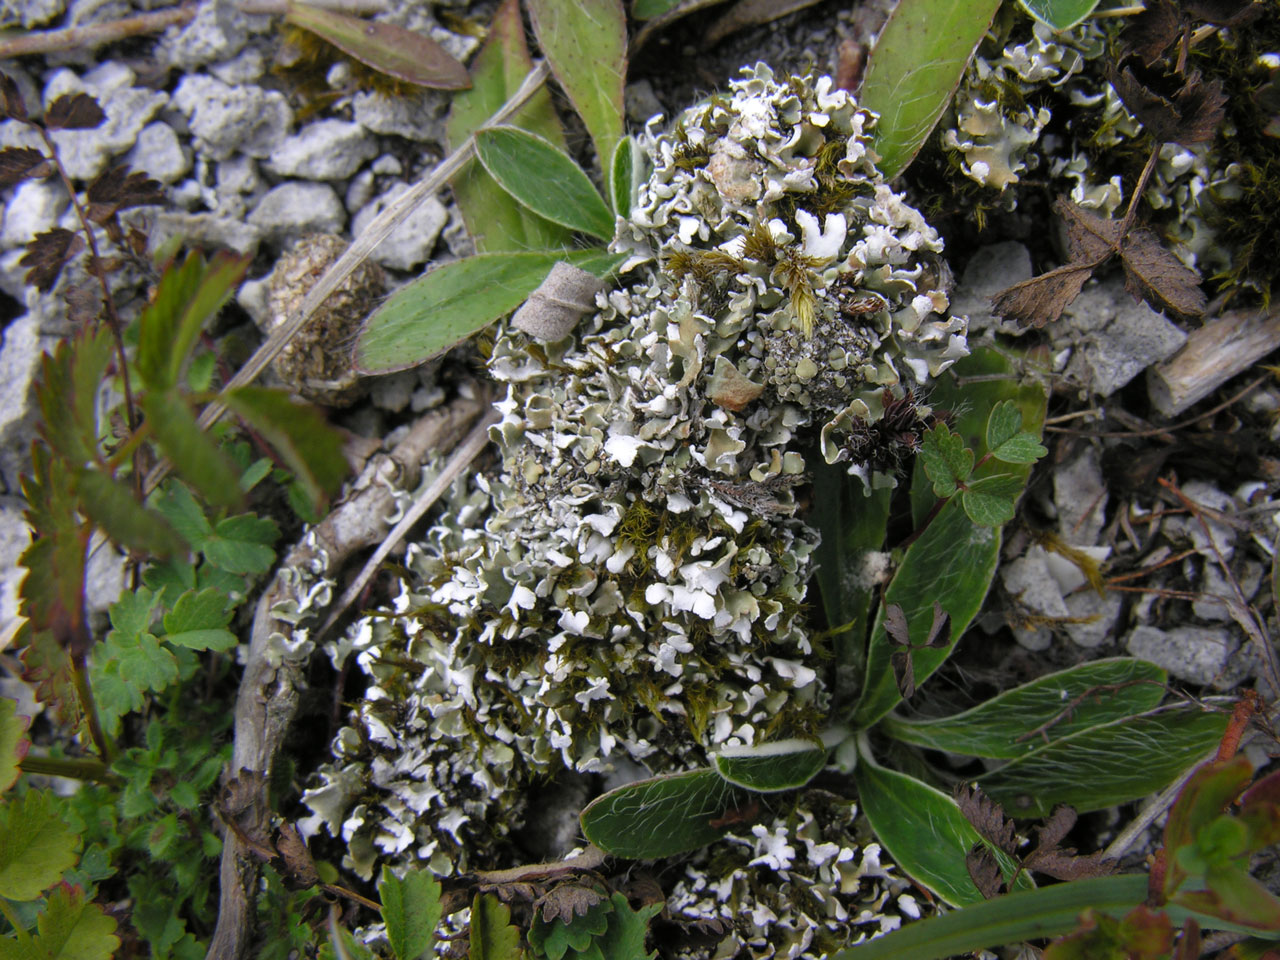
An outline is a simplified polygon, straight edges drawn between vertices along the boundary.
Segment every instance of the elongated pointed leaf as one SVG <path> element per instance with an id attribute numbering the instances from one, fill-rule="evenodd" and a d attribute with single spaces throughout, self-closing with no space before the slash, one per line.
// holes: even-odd
<path id="1" fill-rule="evenodd" d="M 186 552 L 186 544 L 160 513 L 139 503 L 126 485 L 97 470 L 88 469 L 77 472 L 75 482 L 76 492 L 86 515 L 118 544 L 162 558 Z"/>
<path id="2" fill-rule="evenodd" d="M 254 387 L 242 387 L 221 395 L 227 406 L 265 437 L 284 459 L 306 492 L 314 508 L 318 510 L 337 489 L 347 474 L 349 468 L 342 451 L 341 438 L 316 408 L 294 403 L 286 392 Z"/>
<path id="3" fill-rule="evenodd" d="M 32 443 L 32 473 L 22 477 L 22 486 L 27 505 L 24 516 L 37 535 L 18 561 L 28 571 L 20 586 L 23 614 L 37 633 L 51 632 L 58 646 L 79 654 L 92 642 L 85 627 L 84 594 L 86 552 L 91 532 L 90 524 L 79 521 L 73 472 L 44 445 Z"/>
<path id="4" fill-rule="evenodd" d="M 643 160 L 642 154 L 632 137 L 625 137 L 619 141 L 609 165 L 608 183 L 611 204 L 615 213 L 621 217 L 628 217 L 631 209 L 632 200 L 639 185 Z"/>
<path id="5" fill-rule="evenodd" d="M 795 739 L 747 747 L 722 749 L 714 758 L 715 769 L 725 779 L 735 785 L 754 792 L 775 792 L 798 788 L 807 783 L 822 770 L 826 763 L 827 751 L 819 742 Z"/>
<path id="6" fill-rule="evenodd" d="M 870 554 L 884 549 L 889 513 L 890 489 L 879 489 L 867 494 L 860 478 L 850 477 L 840 465 L 828 465 L 814 458 L 814 509 L 809 521 L 821 532 L 821 540 L 815 556 L 818 566 L 816 575 L 829 628 L 835 630 L 834 647 L 841 672 L 837 674 L 837 695 L 843 700 L 858 691 L 848 689 L 848 678 L 861 678 L 866 660 L 867 626 L 871 602 L 878 585 L 867 564 Z"/>
<path id="7" fill-rule="evenodd" d="M 217 313 L 233 293 L 248 266 L 249 258 L 236 256 L 224 251 L 215 255 L 207 265 L 198 253 L 190 253 L 181 265 L 171 265 L 161 278 L 151 303 L 144 310 L 139 321 L 139 341 L 136 362 L 139 374 L 149 391 L 162 392 L 177 385 L 183 368 L 201 330 Z"/>
<path id="8" fill-rule="evenodd" d="M 900 740 L 933 749 L 989 758 L 1014 758 L 1094 726 L 1148 711 L 1157 706 L 1165 693 L 1166 673 L 1156 665 L 1130 658 L 1115 658 L 1095 661 L 1045 676 L 1003 693 L 961 714 L 934 720 L 920 721 L 890 714 L 881 721 L 883 730 Z"/>
<path id="9" fill-rule="evenodd" d="M 624 132 L 623 93 L 627 61 L 626 19 L 621 0 L 528 0 L 527 5 L 539 46 L 545 54 L 554 76 L 586 126 L 595 145 L 602 166 L 612 158 L 616 144 Z"/>
<path id="10" fill-rule="evenodd" d="M 881 159 L 878 165 L 888 179 L 901 173 L 921 149 L 952 97 L 979 42 L 989 27 L 1000 4 L 998 0 L 974 0 L 962 4 L 949 0 L 901 0 L 895 6 L 872 51 L 859 95 L 860 105 L 880 115 L 875 130 L 875 148 Z"/>
<path id="11" fill-rule="evenodd" d="M 890 661 L 894 648 L 885 629 L 884 608 L 895 603 L 902 607 L 911 637 L 927 637 L 933 620 L 933 604 L 936 600 L 950 616 L 950 639 L 946 647 L 911 650 L 915 683 L 919 687 L 945 660 L 981 606 L 991 582 L 998 558 L 1001 539 L 1000 529 L 973 524 L 957 498 L 950 500 L 920 537 L 908 548 L 902 563 L 886 591 L 872 631 L 863 693 L 852 718 L 857 728 L 869 727 L 902 699 Z"/>
<path id="12" fill-rule="evenodd" d="M 429 951 L 435 939 L 435 931 L 441 917 L 441 885 L 428 870 L 409 870 L 402 879 L 397 877 L 384 865 L 379 886 L 382 916 L 386 926 L 388 940 L 396 960 L 417 960 Z"/>
<path id="13" fill-rule="evenodd" d="M 331 10 L 291 1 L 286 10 L 286 21 L 315 33 L 329 43 L 378 72 L 412 84 L 442 89 L 465 89 L 471 85 L 466 69 L 439 44 L 425 35 L 388 23 L 364 20 Z"/>
<path id="14" fill-rule="evenodd" d="M 41 356 L 41 379 L 36 392 L 43 420 L 39 426 L 41 435 L 53 450 L 72 464 L 82 464 L 97 458 L 97 404 L 99 389 L 112 355 L 112 340 L 104 324 L 95 331 L 82 331 L 76 336 L 59 343 L 53 354 Z"/>
<path id="15" fill-rule="evenodd" d="M 232 463 L 218 448 L 211 436 L 200 429 L 184 397 L 174 389 L 160 393 L 149 393 L 143 397 L 141 404 L 158 446 L 170 460 L 179 475 L 202 493 L 206 500 L 215 505 L 235 509 L 243 503 L 243 497 L 239 483 L 239 472 Z"/>
<path id="16" fill-rule="evenodd" d="M 965 855 L 982 839 L 950 796 L 908 775 L 879 766 L 866 751 L 860 750 L 859 762 L 854 772 L 861 806 L 877 838 L 899 867 L 948 903 L 957 906 L 980 903 L 985 899 L 969 876 Z M 1006 881 L 1013 875 L 1016 865 L 1003 853 L 993 851 L 1000 862 Z"/>
<path id="17" fill-rule="evenodd" d="M 448 263 L 400 289 L 366 320 L 354 350 L 354 365 L 362 373 L 384 373 L 411 368 L 440 355 L 519 306 L 544 280 L 554 263 L 563 260 L 604 278 L 625 259 L 598 249 L 567 254 L 561 251 L 483 254 Z"/>
<path id="18" fill-rule="evenodd" d="M 615 856 L 637 859 L 655 859 L 693 850 L 713 842 L 734 826 L 750 822 L 751 817 L 740 817 L 738 813 L 751 809 L 750 794 L 735 787 L 710 768 L 651 778 L 620 787 L 596 799 L 581 812 L 580 820 L 585 836 L 599 848 Z"/>
<path id="19" fill-rule="evenodd" d="M 568 155 L 543 138 L 514 126 L 503 125 L 483 129 L 476 134 L 476 154 L 492 178 L 508 193 L 531 211 L 546 219 L 571 229 L 593 235 L 607 242 L 613 238 L 615 224 L 613 215 L 587 176 Z"/>
<path id="20" fill-rule="evenodd" d="M 1098 4 L 1098 0 L 1018 0 L 1024 9 L 1034 17 L 1058 31 L 1068 30 L 1081 22 L 1091 14 Z"/>
<path id="21" fill-rule="evenodd" d="M 518 0 L 504 0 L 495 12 L 487 42 L 471 65 L 472 88 L 453 96 L 445 131 L 450 150 L 455 150 L 495 113 L 517 89 L 533 65 L 525 39 Z M 573 231 L 537 216 L 499 188 L 477 160 L 473 159 L 449 182 L 477 251 L 530 250 L 565 248 L 569 245 Z M 542 136 L 559 149 L 565 149 L 565 139 L 545 85 L 536 91 L 525 106 L 509 121 L 512 125 Z"/>
<path id="22" fill-rule="evenodd" d="M 1186 769 L 1196 763 L 1218 743 L 1227 722 L 1226 715 L 1179 707 L 1092 727 L 1037 749 L 980 778 L 979 784 L 988 795 L 1000 802 L 1013 817 L 1045 817 L 1056 804 L 1067 803 L 1083 813 L 1133 800 L 1163 789 Z"/>

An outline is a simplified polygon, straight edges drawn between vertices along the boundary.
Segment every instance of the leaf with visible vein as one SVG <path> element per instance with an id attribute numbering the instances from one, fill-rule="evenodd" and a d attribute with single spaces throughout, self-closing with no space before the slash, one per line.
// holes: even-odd
<path id="1" fill-rule="evenodd" d="M 567 252 L 559 251 L 484 253 L 442 265 L 400 288 L 365 321 L 354 350 L 354 366 L 361 373 L 387 373 L 414 367 L 445 352 L 519 306 L 540 285 L 556 262 L 565 261 L 604 278 L 626 259 L 623 255 L 594 250 Z"/>
<path id="2" fill-rule="evenodd" d="M 1070 263 L 1011 286 L 991 297 L 992 312 L 998 316 L 1039 327 L 1059 319 L 1064 311 L 1077 297 L 1092 274 L 1095 265 Z"/>
<path id="3" fill-rule="evenodd" d="M 591 234 L 607 242 L 613 238 L 615 225 L 613 215 L 585 173 L 567 154 L 537 135 L 513 126 L 503 125 L 481 129 L 476 135 L 476 153 L 488 173 L 509 194 L 537 215 L 571 229 Z"/>
<path id="4" fill-rule="evenodd" d="M 318 510 L 337 489 L 349 470 L 342 448 L 341 438 L 316 408 L 294 403 L 286 392 L 256 387 L 242 387 L 222 394 L 222 398 L 228 407 L 266 438 L 275 450 L 280 454 L 303 487 L 313 507 Z"/>
<path id="5" fill-rule="evenodd" d="M 290 1 L 285 12 L 285 21 L 310 31 L 367 66 L 390 77 L 420 86 L 450 90 L 470 87 L 467 70 L 438 43 L 427 36 L 390 23 L 364 20 L 332 10 Z"/>
<path id="6" fill-rule="evenodd" d="M 472 960 L 518 960 L 521 956 L 521 939 L 519 929 L 510 923 L 510 909 L 491 894 L 476 894 L 472 902 L 468 958 Z"/>
<path id="7" fill-rule="evenodd" d="M 30 178 L 41 178 L 49 175 L 52 171 L 52 166 L 44 155 L 38 149 L 27 147 L 6 147 L 0 151 L 0 187 L 8 187 Z"/>
<path id="8" fill-rule="evenodd" d="M 1184 265 L 1175 255 L 1162 245 L 1157 237 L 1148 228 L 1135 228 L 1125 237 L 1120 249 L 1126 273 L 1126 289 L 1136 298 L 1142 298 L 1154 307 L 1179 319 L 1190 320 L 1203 316 L 1207 303 L 1206 296 L 1200 288 L 1200 276 Z"/>
<path id="9" fill-rule="evenodd" d="M 649 903 L 638 910 L 633 910 L 624 894 L 615 891 L 611 898 L 614 910 L 610 913 L 608 928 L 598 941 L 603 960 L 654 960 L 658 951 L 645 952 L 645 947 L 649 921 L 664 909 L 664 903 Z"/>
<path id="10" fill-rule="evenodd" d="M 223 519 L 218 523 L 213 533 L 201 543 L 200 548 L 210 563 L 230 573 L 243 575 L 265 573 L 275 560 L 275 552 L 272 546 L 279 537 L 279 530 L 274 521 L 248 514 Z"/>
<path id="11" fill-rule="evenodd" d="M 116 934 L 117 922 L 96 903 L 87 900 L 84 891 L 78 887 L 63 885 L 50 894 L 45 909 L 37 916 L 37 933 L 32 944 L 35 956 L 42 960 L 111 960 L 122 942 Z"/>
<path id="12" fill-rule="evenodd" d="M 75 865 L 78 838 L 55 805 L 51 794 L 48 790 L 30 789 L 21 797 L 11 797 L 0 806 L 0 896 L 10 900 L 31 901 L 60 879 L 64 871 Z"/>
<path id="13" fill-rule="evenodd" d="M 880 33 L 870 57 L 859 95 L 860 106 L 879 115 L 874 131 L 876 152 L 881 156 L 878 165 L 887 179 L 898 175 L 910 164 L 929 136 L 950 101 L 978 45 L 989 28 L 1000 5 L 998 0 L 957 3 L 946 0 L 899 0 Z"/>
<path id="14" fill-rule="evenodd" d="M 449 148 L 457 149 L 501 107 L 534 66 L 525 39 L 518 0 L 503 0 L 494 14 L 488 39 L 471 65 L 472 88 L 453 95 L 446 130 Z M 449 183 L 478 253 L 567 247 L 572 238 L 571 230 L 537 216 L 500 189 L 476 158 L 471 160 Z M 544 85 L 534 93 L 527 104 L 510 119 L 511 124 L 541 136 L 558 148 L 565 149 L 564 136 L 548 92 Z"/>
<path id="15" fill-rule="evenodd" d="M 24 280 L 45 294 L 55 286 L 66 263 L 85 249 L 85 242 L 81 234 L 62 227 L 56 227 L 39 233 L 26 245 L 24 254 L 19 261 L 19 266 L 27 269 Z"/>
<path id="16" fill-rule="evenodd" d="M 49 106 L 45 113 L 44 124 L 50 130 L 83 130 L 96 128 L 106 120 L 106 115 L 94 97 L 83 92 L 58 96 Z"/>
<path id="17" fill-rule="evenodd" d="M 974 523 L 989 527 L 1000 527 L 1012 520 L 1015 514 L 1015 503 L 1023 485 L 1022 478 L 1010 475 L 998 475 L 984 478 L 972 483 L 960 495 L 965 512 Z"/>
<path id="18" fill-rule="evenodd" d="M 554 75 L 590 133 L 601 166 L 608 162 L 624 132 L 623 94 L 627 61 L 626 17 L 620 0 L 528 0 L 527 5 L 536 37 Z"/>
<path id="19" fill-rule="evenodd" d="M 172 610 L 165 614 L 163 622 L 166 633 L 164 639 L 170 643 L 196 650 L 225 650 L 235 646 L 238 642 L 236 636 L 225 628 L 231 619 L 231 613 L 227 608 L 227 597 L 221 590 L 212 587 L 199 591 L 188 591 L 179 597 Z"/>
<path id="20" fill-rule="evenodd" d="M 1177 76 L 1179 87 L 1172 91 L 1164 89 L 1170 81 L 1160 69 L 1149 69 L 1132 63 L 1117 70 L 1113 63 L 1107 70 L 1107 78 L 1127 108 L 1142 124 L 1158 143 L 1175 142 L 1185 146 L 1213 140 L 1225 116 L 1225 106 L 1228 99 L 1220 80 L 1205 81 L 1198 72 Z"/>
<path id="21" fill-rule="evenodd" d="M 239 471 L 220 450 L 210 435 L 201 430 L 183 395 L 171 389 L 160 393 L 148 393 L 140 400 L 143 412 L 159 447 L 172 463 L 176 471 L 212 504 L 233 510 L 244 502 L 239 482 Z"/>
<path id="22" fill-rule="evenodd" d="M 397 960 L 417 960 L 429 951 L 435 939 L 435 931 L 441 917 L 441 885 L 427 869 L 408 870 L 403 879 L 397 877 L 384 865 L 378 887 L 382 914 L 390 947 Z"/>
<path id="23" fill-rule="evenodd" d="M 1021 6 L 1034 17 L 1057 31 L 1069 30 L 1087 18 L 1098 4 L 1099 0 L 1020 0 Z"/>

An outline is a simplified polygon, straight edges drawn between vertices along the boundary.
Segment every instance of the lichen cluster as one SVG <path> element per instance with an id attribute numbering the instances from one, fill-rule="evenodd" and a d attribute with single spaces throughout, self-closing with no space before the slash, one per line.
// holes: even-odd
<path id="1" fill-rule="evenodd" d="M 1029 176 L 1080 205 L 1112 216 L 1122 209 L 1151 148 L 1141 123 L 1130 113 L 1106 77 L 1106 69 L 1123 55 L 1120 25 L 1088 20 L 1069 30 L 1056 33 L 1044 23 L 1024 21 L 995 53 L 980 51 L 971 62 L 938 135 L 943 150 L 965 177 L 999 194 L 997 205 L 1013 211 L 1020 200 L 1018 185 Z M 1258 234 L 1271 232 L 1272 217 L 1242 229 L 1268 188 L 1256 172 L 1280 157 L 1274 139 L 1261 135 L 1268 118 L 1257 93 L 1279 72 L 1280 52 L 1267 46 L 1272 30 L 1255 27 L 1218 31 L 1192 51 L 1189 71 L 1204 71 L 1204 80 L 1224 80 L 1228 97 L 1227 118 L 1215 141 L 1186 145 L 1163 143 L 1144 197 L 1150 221 L 1183 261 L 1206 277 L 1218 275 L 1251 281 L 1265 290 L 1272 269 L 1269 263 L 1259 272 L 1257 260 Z M 1239 147 L 1247 140 L 1254 155 L 1246 156 Z"/>
<path id="2" fill-rule="evenodd" d="M 891 408 L 898 439 L 923 415 L 917 388 L 965 353 L 965 319 L 946 315 L 948 278 L 937 233 L 877 173 L 868 133 L 874 119 L 828 79 L 780 81 L 761 64 L 720 95 L 685 113 L 667 133 L 645 136 L 653 167 L 628 221 L 620 219 L 613 249 L 630 255 L 619 288 L 597 298 L 598 309 L 572 337 L 546 344 L 504 326 L 495 335 L 487 368 L 506 389 L 492 435 L 502 455 L 501 472 L 458 485 L 441 518 L 405 558 L 409 573 L 393 612 L 361 620 L 330 653 L 353 657 L 370 682 L 307 801 L 315 813 L 304 826 L 346 838 L 350 865 L 368 876 L 376 856 L 423 860 L 442 875 L 495 864 L 505 835 L 522 823 L 531 784 L 560 772 L 607 772 L 619 763 L 662 772 L 700 765 L 712 749 L 817 733 L 827 709 L 820 644 L 806 624 L 805 605 L 817 535 L 798 515 L 797 492 L 814 451 L 873 482 L 891 482 L 896 457 L 868 448 L 869 428 Z M 788 914 L 786 884 L 761 895 L 758 917 Z M 824 922 L 852 923 L 845 907 L 828 906 Z M 851 857 L 864 864 L 869 854 L 849 838 Z"/>

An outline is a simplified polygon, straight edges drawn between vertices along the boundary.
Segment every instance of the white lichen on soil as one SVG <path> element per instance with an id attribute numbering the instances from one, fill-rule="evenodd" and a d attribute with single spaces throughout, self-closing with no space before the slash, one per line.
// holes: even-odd
<path id="1" fill-rule="evenodd" d="M 667 133 L 644 138 L 653 168 L 612 247 L 629 255 L 621 281 L 572 337 L 546 345 L 503 325 L 494 340 L 488 370 L 507 389 L 492 436 L 502 454 L 502 472 L 457 484 L 442 516 L 406 557 L 407 576 L 393 611 L 363 618 L 329 651 L 338 660 L 351 655 L 370 682 L 306 799 L 314 814 L 303 825 L 347 840 L 348 866 L 369 877 L 376 862 L 425 863 L 441 875 L 503 865 L 506 837 L 521 826 L 531 786 L 563 771 L 606 772 L 620 758 L 662 773 L 703 764 L 712 749 L 817 733 L 828 705 L 824 663 L 804 613 L 817 535 L 798 515 L 795 492 L 813 455 L 844 464 L 868 484 L 893 483 L 883 451 L 866 450 L 868 431 L 887 408 L 918 418 L 920 388 L 966 352 L 965 319 L 947 315 L 948 275 L 937 234 L 876 171 L 868 133 L 875 120 L 827 78 L 778 80 L 760 64 L 722 94 L 686 112 Z M 883 930 L 905 911 L 904 882 L 880 863 L 846 800 L 842 815 L 821 828 L 800 807 L 742 841 L 759 882 L 690 864 L 678 897 L 697 916 L 706 891 L 730 884 L 738 944 L 751 956 L 798 956 Z"/>

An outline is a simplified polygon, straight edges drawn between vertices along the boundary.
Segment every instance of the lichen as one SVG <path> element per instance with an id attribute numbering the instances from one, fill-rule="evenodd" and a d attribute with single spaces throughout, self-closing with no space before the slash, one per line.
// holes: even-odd
<path id="1" fill-rule="evenodd" d="M 868 132 L 875 120 L 828 79 L 780 81 L 760 64 L 721 95 L 683 114 L 669 135 L 650 129 L 644 139 L 653 167 L 628 220 L 620 220 L 613 250 L 629 255 L 621 281 L 572 337 L 544 344 L 501 324 L 489 350 L 488 372 L 507 389 L 491 434 L 502 456 L 501 472 L 458 483 L 435 526 L 405 556 L 408 575 L 391 613 L 362 619 L 330 651 L 353 657 L 370 684 L 334 743 L 335 758 L 304 798 L 315 813 L 303 826 L 348 840 L 348 865 L 369 876 L 376 857 L 424 861 L 442 875 L 493 865 L 504 858 L 506 837 L 522 823 L 530 785 L 560 772 L 607 773 L 619 762 L 669 772 L 703 764 L 712 749 L 817 733 L 829 707 L 822 656 L 805 618 L 817 533 L 801 518 L 796 494 L 815 449 L 873 483 L 893 483 L 900 460 L 868 440 L 877 436 L 909 445 L 926 413 L 919 388 L 965 353 L 965 319 L 946 315 L 949 278 L 937 233 L 876 171 Z M 858 923 L 833 905 L 823 922 Z"/>

